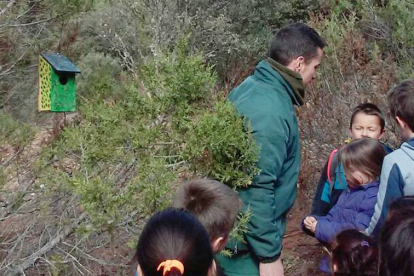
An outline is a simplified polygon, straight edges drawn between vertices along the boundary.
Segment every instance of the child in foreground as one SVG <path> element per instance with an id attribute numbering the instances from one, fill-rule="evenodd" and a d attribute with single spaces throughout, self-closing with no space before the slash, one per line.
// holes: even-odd
<path id="1" fill-rule="evenodd" d="M 380 263 L 379 276 L 401 276 L 414 275 L 414 252 L 413 248 L 414 240 L 414 196 L 406 196 L 398 199 L 390 205 L 388 215 L 383 228 L 380 234 L 379 244 L 380 252 Z"/>
<path id="2" fill-rule="evenodd" d="M 349 230 L 345 230 L 338 235 L 332 247 L 331 256 L 332 271 L 333 276 L 374 276 L 378 275 L 378 259 L 379 257 L 377 245 L 373 239 L 358 231 L 353 229 Z"/>
<path id="3" fill-rule="evenodd" d="M 382 226 L 383 222 L 386 217 L 390 203 L 396 199 L 403 196 L 414 195 L 414 175 L 413 171 L 414 165 L 414 78 L 403 82 L 390 90 L 387 97 L 390 113 L 398 125 L 399 131 L 404 142 L 399 149 L 390 154 L 385 158 L 382 170 L 380 187 L 378 195 L 378 201 L 375 207 L 375 212 L 372 218 L 368 229 L 366 230 L 369 235 L 377 236 Z"/>
<path id="4" fill-rule="evenodd" d="M 218 253 L 225 247 L 230 233 L 236 221 L 237 217 L 242 205 L 237 193 L 229 187 L 217 181 L 204 178 L 206 179 L 197 179 L 181 184 L 173 201 L 173 207 L 183 209 L 191 213 L 196 216 L 206 229 L 210 237 L 211 242 L 214 254 Z"/>
<path id="5" fill-rule="evenodd" d="M 185 211 L 171 208 L 157 213 L 151 217 L 145 226 L 139 240 L 135 257 L 138 262 L 137 275 L 143 276 L 215 276 L 215 263 L 209 237 L 205 229 L 199 221 L 191 214 Z"/>
<path id="6" fill-rule="evenodd" d="M 331 153 L 327 162 L 322 172 L 315 194 L 312 206 L 311 215 L 320 216 L 326 216 L 330 210 L 337 202 L 341 193 L 347 188 L 347 185 L 342 166 L 338 161 L 338 150 L 334 149 Z M 349 132 L 352 140 L 368 137 L 379 141 L 383 136 L 385 132 L 385 121 L 382 112 L 376 105 L 369 103 L 364 103 L 357 106 L 352 113 L 350 121 Z M 384 150 L 388 153 L 392 152 L 391 148 L 384 144 L 382 144 Z"/>
<path id="7" fill-rule="evenodd" d="M 341 194 L 337 203 L 329 212 L 327 216 L 309 216 L 304 219 L 303 224 L 305 232 L 309 232 L 313 235 L 320 241 L 324 243 L 329 243 L 333 241 L 338 234 L 344 230 L 353 229 L 362 231 L 366 229 L 374 212 L 375 203 L 376 205 L 379 182 L 378 178 L 381 172 L 382 163 L 386 154 L 380 142 L 370 138 L 363 138 L 354 141 L 342 148 L 339 153 L 339 159 L 343 167 L 348 188 Z"/>

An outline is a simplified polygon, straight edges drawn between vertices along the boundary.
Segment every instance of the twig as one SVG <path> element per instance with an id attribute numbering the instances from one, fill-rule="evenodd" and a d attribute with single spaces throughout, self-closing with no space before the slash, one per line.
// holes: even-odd
<path id="1" fill-rule="evenodd" d="M 11 0 L 4 9 L 0 10 L 0 16 L 1 16 L 16 3 L 16 0 Z"/>
<path id="2" fill-rule="evenodd" d="M 20 264 L 10 268 L 8 273 L 6 273 L 6 276 L 13 276 L 23 272 L 31 266 L 42 256 L 46 254 L 54 248 L 58 244 L 64 239 L 71 234 L 80 223 L 87 217 L 87 213 L 85 211 L 80 217 L 61 233 L 52 240 L 45 245 L 39 250 L 28 257 L 24 262 Z"/>
<path id="3" fill-rule="evenodd" d="M 288 238 L 300 235 L 302 234 L 302 231 L 294 231 L 294 232 L 284 235 L 283 239 L 284 238 Z"/>
<path id="4" fill-rule="evenodd" d="M 75 262 L 76 263 L 83 269 L 87 271 L 88 273 L 92 274 L 92 272 L 82 265 L 71 253 L 72 251 L 71 249 L 71 252 L 67 252 L 59 247 L 57 247 L 57 250 L 61 251 L 64 254 L 66 254 L 66 258 L 68 258 L 68 257 L 74 260 Z M 78 269 L 81 274 L 84 275 L 84 273 L 79 269 Z"/>
<path id="5" fill-rule="evenodd" d="M 14 255 L 18 255 L 14 252 L 18 245 L 24 240 L 27 235 L 28 232 L 34 227 L 35 223 L 36 222 L 32 222 L 25 230 L 24 233 L 18 235 L 18 236 L 17 240 L 13 242 L 14 244 L 12 248 L 7 251 L 8 253 L 6 257 L 5 257 L 0 265 L 0 269 L 1 268 L 5 267 L 5 264 L 8 258 L 8 256 Z"/>
<path id="6" fill-rule="evenodd" d="M 3 167 L 7 167 L 9 163 L 23 151 L 24 147 L 21 147 L 18 151 L 11 155 L 10 157 L 0 164 L 0 168 Z"/>
<path id="7" fill-rule="evenodd" d="M 34 44 L 36 40 L 40 35 L 44 28 L 45 28 L 46 24 L 43 24 L 39 31 L 34 38 L 33 42 L 30 45 L 22 55 L 6 70 L 0 73 L 0 77 L 2 77 L 11 73 L 15 66 L 26 56 L 27 52 L 31 49 Z"/>
<path id="8" fill-rule="evenodd" d="M 48 22 L 58 18 L 65 14 L 60 14 L 62 15 L 57 15 L 57 16 L 34 22 L 27 23 L 21 24 L 7 24 L 0 26 L 0 27 L 4 28 L 5 27 L 25 27 L 39 24 Z"/>
<path id="9" fill-rule="evenodd" d="M 87 259 L 95 262 L 101 265 L 107 266 L 120 267 L 124 268 L 128 268 L 128 266 L 127 265 L 117 264 L 105 261 L 106 260 L 98 259 L 96 258 L 87 253 L 86 252 L 75 245 L 72 245 L 66 242 L 64 242 L 62 243 L 75 249 Z"/>
<path id="10" fill-rule="evenodd" d="M 13 194 L 8 198 L 7 198 L 6 202 L 11 202 L 3 212 L 0 212 L 0 221 L 2 220 L 10 214 L 15 206 L 16 201 L 11 201 L 17 197 L 13 195 L 17 194 L 19 196 L 23 196 L 31 185 L 34 183 L 34 178 L 33 178 L 28 181 L 27 180 L 27 184 L 19 186 L 19 190 L 17 193 Z"/>
<path id="11" fill-rule="evenodd" d="M 165 165 L 166 168 L 168 168 L 182 165 L 186 163 L 186 161 L 181 161 L 173 164 Z"/>

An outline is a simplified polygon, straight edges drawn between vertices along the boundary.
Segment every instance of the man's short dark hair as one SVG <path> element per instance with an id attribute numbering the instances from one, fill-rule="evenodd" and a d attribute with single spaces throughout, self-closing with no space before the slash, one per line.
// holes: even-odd
<path id="1" fill-rule="evenodd" d="M 195 215 L 200 221 L 206 229 L 212 240 L 221 237 L 227 237 L 232 229 L 236 220 L 242 204 L 240 199 L 235 191 L 229 187 L 217 181 L 206 179 L 197 179 L 185 183 L 179 188 L 173 202 L 173 207 L 181 208 Z"/>
<path id="2" fill-rule="evenodd" d="M 270 58 L 285 66 L 286 66 L 293 60 L 301 56 L 305 57 L 305 62 L 308 63 L 317 56 L 318 48 L 322 49 L 326 46 L 325 42 L 314 29 L 302 23 L 293 23 L 282 28 L 272 37 L 268 54 Z"/>
<path id="3" fill-rule="evenodd" d="M 410 130 L 414 132 L 414 79 L 410 79 L 401 83 L 389 91 L 388 95 L 387 95 L 390 112 L 393 118 L 397 117 L 397 116 L 409 126 Z"/>
<path id="4" fill-rule="evenodd" d="M 365 103 L 358 105 L 353 111 L 350 122 L 350 128 L 352 128 L 355 116 L 360 113 L 367 114 L 365 115 L 377 116 L 379 119 L 382 132 L 383 131 L 385 127 L 385 120 L 383 115 L 380 109 L 375 104 L 369 103 Z"/>

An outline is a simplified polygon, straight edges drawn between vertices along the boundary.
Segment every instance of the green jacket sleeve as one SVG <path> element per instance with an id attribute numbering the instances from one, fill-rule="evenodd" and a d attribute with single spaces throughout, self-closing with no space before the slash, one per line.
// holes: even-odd
<path id="1" fill-rule="evenodd" d="M 277 218 L 275 216 L 275 188 L 278 176 L 281 172 L 282 166 L 287 155 L 287 134 L 275 132 L 271 134 L 267 130 L 265 133 L 256 132 L 255 137 L 256 141 L 260 148 L 260 153 L 258 166 L 261 171 L 254 179 L 253 183 L 247 188 L 239 191 L 240 196 L 244 203 L 246 208 L 249 208 L 252 215 L 248 226 L 249 232 L 246 236 L 246 241 L 253 252 L 261 262 L 271 262 L 277 260 L 280 255 L 282 247 L 282 235 L 279 230 Z"/>

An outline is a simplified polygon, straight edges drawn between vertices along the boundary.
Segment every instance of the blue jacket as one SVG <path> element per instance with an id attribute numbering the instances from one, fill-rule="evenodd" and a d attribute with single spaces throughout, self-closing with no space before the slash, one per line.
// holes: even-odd
<path id="1" fill-rule="evenodd" d="M 333 152 L 331 154 L 332 158 L 330 166 L 328 166 L 330 162 L 328 161 L 325 166 L 321 174 L 316 190 L 311 210 L 311 216 L 326 216 L 331 208 L 336 204 L 342 192 L 347 189 L 347 185 L 342 165 L 338 163 L 338 154 Z M 383 142 L 382 145 L 387 154 L 391 153 L 393 150 L 385 144 Z M 328 173 L 332 179 L 330 181 L 328 178 Z"/>
<path id="2" fill-rule="evenodd" d="M 374 207 L 376 203 L 379 186 L 379 180 L 371 183 L 362 185 L 356 188 L 343 191 L 334 207 L 329 212 L 327 216 L 314 216 L 318 221 L 315 233 L 315 237 L 320 241 L 328 243 L 334 240 L 337 235 L 344 230 L 350 229 L 365 230 L 369 224 L 374 211 Z"/>
<path id="3" fill-rule="evenodd" d="M 408 142 L 403 143 L 401 147 L 385 157 L 381 173 L 380 184 L 378 195 L 378 201 L 375 207 L 375 211 L 368 228 L 366 232 L 370 235 L 376 236 L 383 223 L 387 213 L 390 203 L 396 199 L 405 196 L 414 195 L 414 138 L 411 138 Z"/>

